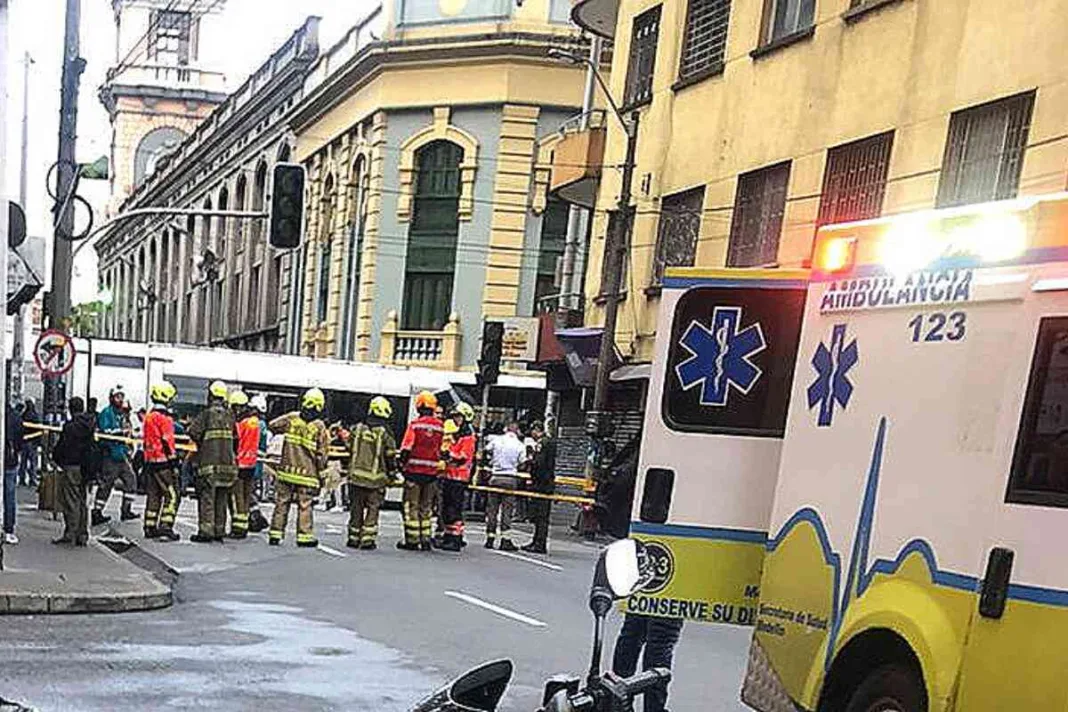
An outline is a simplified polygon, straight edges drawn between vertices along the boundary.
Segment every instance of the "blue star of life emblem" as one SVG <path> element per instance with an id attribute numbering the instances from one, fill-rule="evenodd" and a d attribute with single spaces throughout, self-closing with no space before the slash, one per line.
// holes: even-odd
<path id="1" fill-rule="evenodd" d="M 831 426 L 835 404 L 844 409 L 847 405 L 853 392 L 853 385 L 848 377 L 848 373 L 858 362 L 858 351 L 856 339 L 845 345 L 846 324 L 838 324 L 833 326 L 829 348 L 822 340 L 816 350 L 811 361 L 817 375 L 815 381 L 807 388 L 808 408 L 819 407 L 817 423 L 819 427 Z"/>
<path id="2" fill-rule="evenodd" d="M 731 387 L 744 395 L 749 393 L 762 374 L 762 370 L 752 362 L 751 358 L 766 348 L 766 342 L 759 321 L 740 330 L 742 311 L 741 307 L 714 307 L 710 329 L 697 321 L 692 321 L 678 343 L 692 355 L 675 367 L 683 391 L 701 384 L 700 404 L 707 406 L 726 406 Z"/>

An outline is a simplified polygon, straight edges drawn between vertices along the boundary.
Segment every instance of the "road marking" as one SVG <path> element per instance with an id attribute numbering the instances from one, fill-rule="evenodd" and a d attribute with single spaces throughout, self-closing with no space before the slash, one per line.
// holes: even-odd
<path id="1" fill-rule="evenodd" d="M 347 554 L 343 552 L 333 548 L 320 543 L 317 547 L 317 549 L 326 553 L 337 557 L 346 558 Z"/>
<path id="2" fill-rule="evenodd" d="M 497 605 L 464 593 L 453 591 L 444 591 L 444 595 L 485 609 L 507 618 L 535 627 L 547 627 L 546 623 L 525 615 Z"/>
<path id="3" fill-rule="evenodd" d="M 554 571 L 562 571 L 562 567 L 554 564 L 530 557 L 515 553 L 505 551 L 493 550 L 493 553 L 502 556 L 536 565 Z"/>

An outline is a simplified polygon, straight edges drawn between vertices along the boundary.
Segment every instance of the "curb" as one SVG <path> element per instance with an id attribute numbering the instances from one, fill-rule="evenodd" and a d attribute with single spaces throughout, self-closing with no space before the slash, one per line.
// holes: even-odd
<path id="1" fill-rule="evenodd" d="M 68 614 L 91 613 L 118 613 L 154 610 L 171 606 L 173 602 L 173 580 L 165 581 L 155 572 L 142 565 L 133 557 L 128 557 L 116 552 L 105 543 L 92 538 L 89 544 L 111 557 L 124 558 L 146 570 L 156 582 L 153 590 L 145 592 L 114 594 L 50 593 L 0 593 L 0 614 Z M 140 551 L 133 543 L 123 540 L 127 547 Z"/>

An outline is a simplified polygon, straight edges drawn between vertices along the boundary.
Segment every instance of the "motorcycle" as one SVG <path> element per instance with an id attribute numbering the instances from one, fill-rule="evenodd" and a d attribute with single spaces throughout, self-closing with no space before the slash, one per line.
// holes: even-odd
<path id="1" fill-rule="evenodd" d="M 594 618 L 594 635 L 590 666 L 583 685 L 581 677 L 569 675 L 554 676 L 545 682 L 542 705 L 537 712 L 632 712 L 634 700 L 649 690 L 667 685 L 671 678 L 671 671 L 665 668 L 653 668 L 625 678 L 601 669 L 605 619 L 614 602 L 628 597 L 643 587 L 654 575 L 652 564 L 641 543 L 632 539 L 622 539 L 605 548 L 598 559 L 589 596 L 589 606 Z M 512 661 L 505 659 L 485 663 L 465 673 L 412 708 L 411 712 L 495 712 L 510 682 L 514 670 Z"/>

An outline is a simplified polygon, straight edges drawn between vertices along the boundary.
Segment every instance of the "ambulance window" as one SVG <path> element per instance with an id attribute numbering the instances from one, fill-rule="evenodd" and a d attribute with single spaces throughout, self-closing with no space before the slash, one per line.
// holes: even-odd
<path id="1" fill-rule="evenodd" d="M 1037 339 L 1006 496 L 1006 502 L 1047 506 L 1068 507 L 1068 317 L 1051 317 L 1040 319 Z"/>
<path id="2" fill-rule="evenodd" d="M 790 395 L 805 298 L 804 288 L 732 287 L 694 287 L 680 297 L 676 306 L 665 368 L 662 409 L 663 420 L 672 430 L 749 436 L 782 437 Z"/>
<path id="3" fill-rule="evenodd" d="M 641 522 L 666 523 L 669 514 L 675 476 L 674 470 L 656 467 L 647 469 L 640 511 Z"/>

